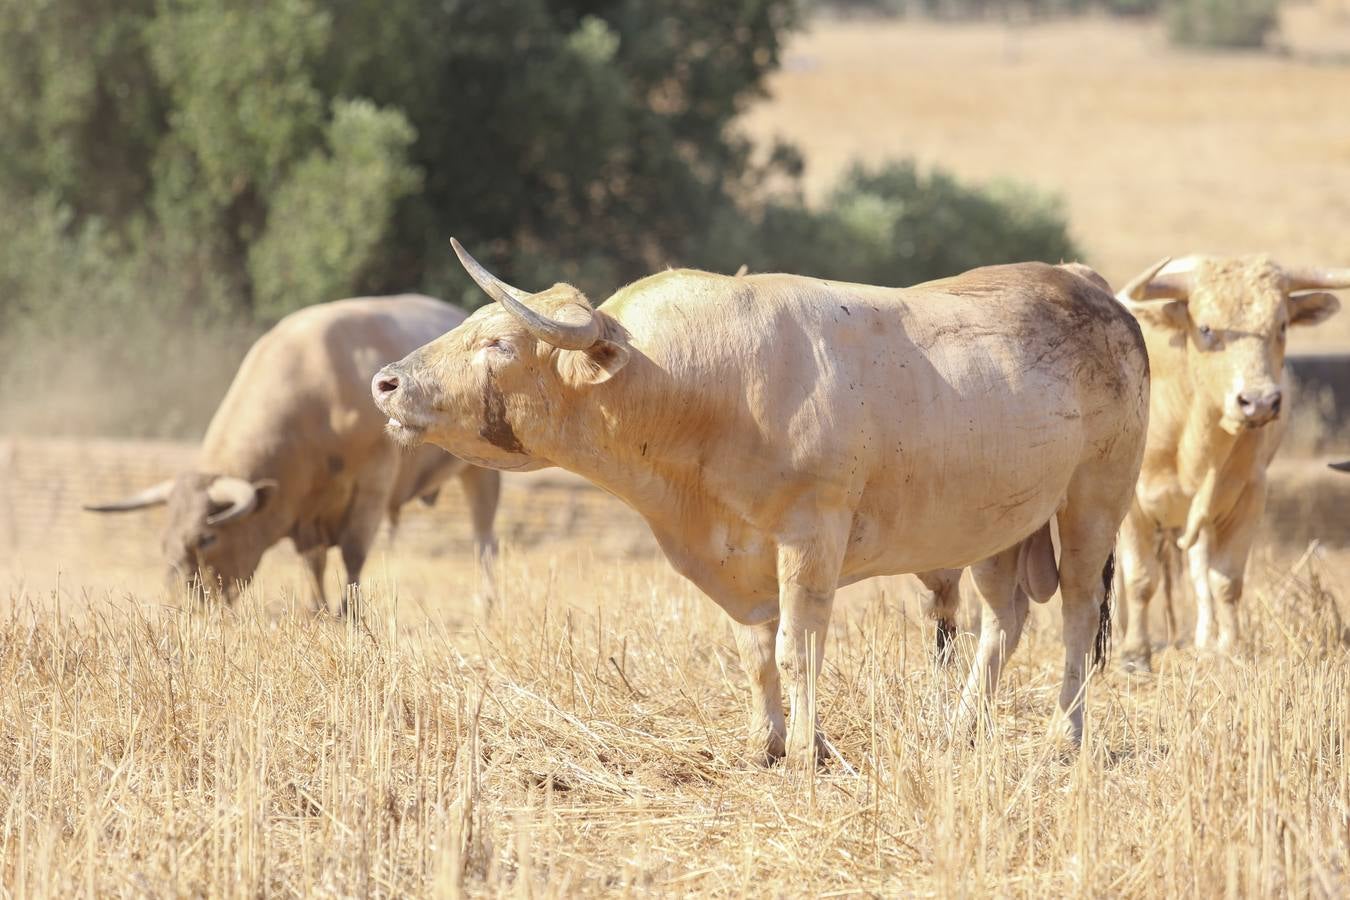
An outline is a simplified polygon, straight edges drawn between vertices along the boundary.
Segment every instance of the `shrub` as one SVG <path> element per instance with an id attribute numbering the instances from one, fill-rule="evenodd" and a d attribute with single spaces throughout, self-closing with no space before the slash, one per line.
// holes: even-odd
<path id="1" fill-rule="evenodd" d="M 1004 181 L 984 187 L 967 186 L 939 169 L 923 174 L 913 162 L 904 161 L 873 168 L 855 166 L 841 180 L 818 211 L 788 200 L 768 204 L 752 217 L 752 227 L 729 215 L 710 235 L 709 255 L 720 269 L 731 271 L 744 261 L 753 271 L 788 271 L 844 280 L 899 286 L 950 275 L 981 265 L 1030 260 L 1057 262 L 1079 257 L 1057 200 Z"/>
<path id="2" fill-rule="evenodd" d="M 1166 11 L 1169 36 L 1173 42 L 1187 45 L 1230 48 L 1254 48 L 1262 46 L 1270 34 L 1278 25 L 1279 0 L 1169 0 Z"/>

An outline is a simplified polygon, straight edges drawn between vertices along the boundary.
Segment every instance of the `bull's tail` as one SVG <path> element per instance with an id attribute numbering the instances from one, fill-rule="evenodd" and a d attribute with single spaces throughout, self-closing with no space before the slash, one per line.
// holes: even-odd
<path id="1" fill-rule="evenodd" d="M 1105 666 L 1110 654 L 1112 623 L 1111 611 L 1115 565 L 1114 550 L 1107 558 L 1102 571 L 1103 595 L 1099 610 L 1099 625 L 1093 647 L 1093 666 L 1099 671 Z"/>

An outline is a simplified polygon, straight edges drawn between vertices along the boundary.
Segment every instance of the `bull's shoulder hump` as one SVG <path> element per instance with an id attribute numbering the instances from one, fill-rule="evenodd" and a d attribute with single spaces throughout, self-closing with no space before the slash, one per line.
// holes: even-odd
<path id="1" fill-rule="evenodd" d="M 602 303 L 599 308 L 610 315 L 618 316 L 626 312 L 653 311 L 669 303 L 684 305 L 701 301 L 717 302 L 748 290 L 747 279 L 694 269 L 669 269 L 640 279 L 620 288 Z"/>

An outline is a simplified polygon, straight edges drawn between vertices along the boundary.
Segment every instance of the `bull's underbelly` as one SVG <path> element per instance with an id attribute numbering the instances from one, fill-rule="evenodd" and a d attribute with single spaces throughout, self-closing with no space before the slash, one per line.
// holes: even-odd
<path id="1" fill-rule="evenodd" d="M 851 525 L 837 582 L 840 587 L 869 577 L 962 567 L 986 558 L 1022 540 L 1050 519 L 1061 506 L 1083 450 L 1082 437 L 1075 429 L 1047 438 L 1043 431 L 1031 447 L 1008 449 L 991 459 L 956 453 L 940 478 L 919 479 L 897 459 L 871 477 L 848 511 Z M 727 497 L 706 507 L 696 529 L 653 526 L 671 564 L 740 621 L 761 621 L 775 613 L 778 595 L 777 559 L 780 537 L 775 521 L 756 523 L 727 511 L 741 506 L 742 499 Z"/>

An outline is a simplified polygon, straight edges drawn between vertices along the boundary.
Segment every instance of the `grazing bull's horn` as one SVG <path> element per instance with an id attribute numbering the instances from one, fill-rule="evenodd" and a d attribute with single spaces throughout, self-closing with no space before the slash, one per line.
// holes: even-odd
<path id="1" fill-rule="evenodd" d="M 1284 269 L 1286 288 L 1289 292 L 1309 290 L 1333 290 L 1350 288 L 1350 268 L 1302 268 L 1298 269 Z"/>
<path id="2" fill-rule="evenodd" d="M 1335 470 L 1345 472 L 1350 472 L 1350 460 L 1345 461 L 1329 463 L 1329 467 Z"/>
<path id="3" fill-rule="evenodd" d="M 1164 257 L 1134 278 L 1123 287 L 1118 296 L 1124 299 L 1136 302 L 1151 300 L 1168 299 L 1179 300 L 1188 297 L 1190 289 L 1190 275 L 1187 271 L 1164 275 L 1159 274 L 1171 261 L 1171 257 Z"/>
<path id="4" fill-rule="evenodd" d="M 508 310 L 537 338 L 562 349 L 583 350 L 592 347 L 599 338 L 599 325 L 592 310 L 575 304 L 566 308 L 567 318 L 553 318 L 543 315 L 527 305 L 530 295 L 503 282 L 489 272 L 453 237 L 450 242 L 456 254 L 470 276 L 490 297 Z"/>
<path id="5" fill-rule="evenodd" d="M 115 502 L 104 504 L 84 504 L 83 509 L 87 511 L 103 513 L 132 511 L 165 504 L 172 490 L 174 482 L 172 478 L 156 484 L 141 491 L 131 496 Z"/>
<path id="6" fill-rule="evenodd" d="M 248 514 L 257 507 L 259 489 L 276 485 L 275 481 L 261 481 L 255 484 L 241 478 L 230 476 L 217 476 L 207 488 L 207 496 L 213 504 L 227 506 L 221 512 L 208 516 L 206 523 L 213 526 L 226 523 Z"/>

